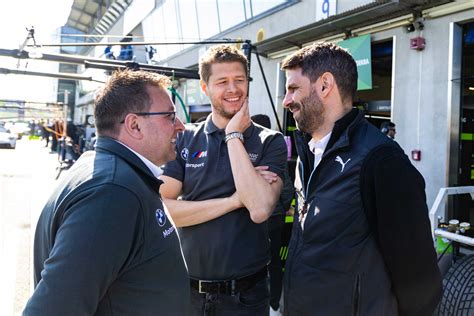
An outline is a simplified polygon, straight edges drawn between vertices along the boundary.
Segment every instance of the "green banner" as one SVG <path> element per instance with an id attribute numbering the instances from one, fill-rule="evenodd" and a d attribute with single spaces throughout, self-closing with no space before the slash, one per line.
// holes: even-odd
<path id="1" fill-rule="evenodd" d="M 358 74 L 358 79 L 357 90 L 365 90 L 372 89 L 372 82 L 371 59 L 371 47 L 370 34 L 361 36 L 348 39 L 337 43 L 340 46 L 348 50 L 356 62 L 357 66 Z"/>

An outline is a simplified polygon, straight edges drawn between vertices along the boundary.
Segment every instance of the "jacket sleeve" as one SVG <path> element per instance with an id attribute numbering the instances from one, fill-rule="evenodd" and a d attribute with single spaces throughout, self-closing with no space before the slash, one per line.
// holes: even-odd
<path id="1" fill-rule="evenodd" d="M 284 181 L 285 170 L 287 167 L 287 147 L 285 141 L 281 133 L 276 133 L 276 134 L 266 138 L 264 145 L 265 149 L 262 158 L 259 162 L 259 165 L 264 166 L 268 166 L 270 171 L 275 173 Z"/>
<path id="2" fill-rule="evenodd" d="M 280 211 L 284 214 L 290 208 L 292 200 L 294 196 L 294 187 L 287 167 L 285 170 L 284 176 L 283 187 L 280 196 L 279 200 L 278 205 L 281 209 Z"/>
<path id="3" fill-rule="evenodd" d="M 376 148 L 367 158 L 362 169 L 361 184 L 362 197 L 370 226 L 375 235 L 389 273 L 391 278 L 393 290 L 398 302 L 399 315 L 431 315 L 438 304 L 442 293 L 442 283 L 430 227 L 425 192 L 425 183 L 422 176 L 411 163 L 408 158 L 398 146 L 389 145 Z"/>
<path id="4" fill-rule="evenodd" d="M 44 264 L 40 280 L 25 308 L 23 315 L 93 315 L 110 286 L 132 260 L 143 239 L 143 217 L 137 197 L 127 189 L 112 185 L 105 184 L 79 194 L 72 200 L 59 207 L 64 207 L 64 212 L 59 224 L 52 249 Z"/>

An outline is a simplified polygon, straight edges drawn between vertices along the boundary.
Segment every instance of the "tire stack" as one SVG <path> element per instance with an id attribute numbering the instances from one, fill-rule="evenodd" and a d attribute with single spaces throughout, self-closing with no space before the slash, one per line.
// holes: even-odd
<path id="1" fill-rule="evenodd" d="M 443 296 L 435 315 L 450 316 L 474 316 L 474 255 L 468 255 L 456 261 L 456 262 L 448 271 L 443 281 Z"/>

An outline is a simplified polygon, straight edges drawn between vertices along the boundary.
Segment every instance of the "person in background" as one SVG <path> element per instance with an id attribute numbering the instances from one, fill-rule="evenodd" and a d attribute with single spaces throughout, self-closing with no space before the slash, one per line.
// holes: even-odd
<path id="1" fill-rule="evenodd" d="M 380 127 L 381 132 L 383 133 L 392 139 L 394 139 L 396 134 L 396 127 L 395 123 L 388 121 L 386 121 L 382 123 Z"/>
<path id="2" fill-rule="evenodd" d="M 59 142 L 60 138 L 64 136 L 64 125 L 63 120 L 62 120 L 58 118 L 54 119 L 51 126 L 49 127 L 51 131 L 52 138 L 51 147 L 51 151 L 54 152 L 58 152 L 59 154 Z"/>
<path id="3" fill-rule="evenodd" d="M 286 73 L 286 94 L 282 104 L 293 114 L 297 127 L 295 139 L 298 156 L 296 183 L 298 199 L 284 279 L 284 315 L 432 315 L 441 297 L 442 284 L 429 222 L 424 180 L 397 143 L 388 138 L 364 118 L 364 113 L 352 106 L 357 84 L 356 62 L 347 51 L 331 43 L 318 43 L 301 49 L 284 59 L 281 67 Z"/>
<path id="4" fill-rule="evenodd" d="M 269 269 L 270 291 L 270 315 L 277 315 L 280 311 L 280 302 L 282 290 L 283 273 L 280 252 L 282 244 L 282 234 L 285 221 L 286 212 L 289 210 L 294 194 L 294 188 L 287 167 L 284 174 L 284 181 L 282 191 L 277 204 L 272 214 L 268 220 L 269 233 L 271 252 L 271 259 L 268 267 Z M 251 117 L 252 121 L 267 128 L 271 128 L 270 118 L 264 114 L 256 114 Z"/>
<path id="5" fill-rule="evenodd" d="M 278 201 L 282 187 L 287 154 L 286 145 L 282 134 L 252 123 L 247 102 L 248 84 L 248 63 L 244 54 L 231 45 L 212 46 L 199 62 L 201 88 L 210 99 L 212 112 L 203 123 L 186 124 L 186 130 L 177 139 L 177 159 L 166 164 L 161 178 L 164 182 L 160 191 L 173 219 L 180 230 L 181 241 L 189 271 L 192 300 L 192 315 L 269 315 L 269 296 L 267 282 L 267 265 L 270 260 L 270 247 L 268 237 L 268 228 L 265 222 L 270 216 Z"/>
<path id="6" fill-rule="evenodd" d="M 112 47 L 109 45 L 108 47 L 107 45 L 104 51 L 104 55 L 106 59 L 116 60 L 114 59 L 116 59 L 112 50 Z"/>
<path id="7" fill-rule="evenodd" d="M 88 151 L 79 158 L 45 205 L 37 224 L 34 243 L 34 267 L 35 289 L 25 308 L 23 315 L 48 315 L 187 315 L 190 297 L 189 280 L 178 237 L 172 220 L 162 203 L 159 193 L 161 182 L 157 177 L 159 166 L 176 158 L 175 145 L 177 134 L 185 129 L 182 123 L 176 116 L 176 110 L 167 92 L 170 80 L 164 76 L 142 71 L 123 70 L 114 73 L 96 96 L 94 114 L 98 137 L 95 151 Z"/>
<path id="8" fill-rule="evenodd" d="M 41 121 L 40 123 L 41 133 L 42 139 L 45 140 L 45 147 L 48 147 L 50 139 L 50 138 L 51 133 L 48 126 L 48 122 L 46 121 Z"/>

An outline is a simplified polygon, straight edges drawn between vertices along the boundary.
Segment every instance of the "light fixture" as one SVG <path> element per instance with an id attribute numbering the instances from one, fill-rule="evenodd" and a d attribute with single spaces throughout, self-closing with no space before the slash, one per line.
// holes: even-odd
<path id="1" fill-rule="evenodd" d="M 474 91 L 474 86 L 470 86 L 468 89 L 471 91 Z"/>
<path id="2" fill-rule="evenodd" d="M 417 21 L 413 23 L 416 29 L 420 30 L 420 31 L 424 29 L 424 25 L 422 21 Z"/>
<path id="3" fill-rule="evenodd" d="M 422 14 L 423 18 L 427 18 L 428 19 L 432 18 L 436 18 L 447 15 L 462 11 L 468 10 L 474 8 L 474 1 L 454 1 L 456 2 L 451 2 L 443 5 L 434 7 L 424 10 L 423 10 Z"/>
<path id="4" fill-rule="evenodd" d="M 418 20 L 415 21 L 406 25 L 406 30 L 408 33 L 413 32 L 416 30 L 422 31 L 424 28 L 424 23 L 422 21 Z"/>
<path id="5" fill-rule="evenodd" d="M 350 30 L 351 36 L 360 36 L 380 32 L 399 27 L 402 27 L 412 23 L 416 20 L 414 16 L 412 13 L 405 15 L 373 24 Z M 347 33 L 339 33 L 334 35 L 327 37 L 318 38 L 309 42 L 302 44 L 303 47 L 319 42 L 331 42 L 335 43 L 345 39 Z M 273 52 L 268 53 L 268 59 L 277 59 L 282 58 L 298 50 L 301 47 L 294 46 L 288 48 Z"/>
<path id="6" fill-rule="evenodd" d="M 399 27 L 405 26 L 412 23 L 415 19 L 414 15 L 412 13 L 405 15 L 401 16 L 388 20 L 373 24 L 363 27 L 351 30 L 351 32 L 354 36 L 358 36 L 375 33 L 380 32 Z"/>

